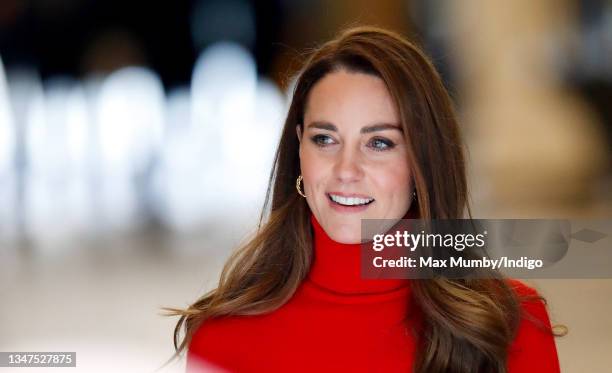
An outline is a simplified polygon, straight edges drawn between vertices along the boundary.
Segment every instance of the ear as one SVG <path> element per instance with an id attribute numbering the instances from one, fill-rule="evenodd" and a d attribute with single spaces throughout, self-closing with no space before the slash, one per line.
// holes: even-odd
<path id="1" fill-rule="evenodd" d="M 296 131 L 299 143 L 300 142 L 301 142 L 302 131 L 301 130 L 301 124 L 297 124 L 296 127 Z"/>

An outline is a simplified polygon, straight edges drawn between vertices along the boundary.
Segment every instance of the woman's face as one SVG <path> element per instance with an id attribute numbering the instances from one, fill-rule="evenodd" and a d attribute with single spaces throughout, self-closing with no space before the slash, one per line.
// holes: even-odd
<path id="1" fill-rule="evenodd" d="M 406 143 L 404 139 L 398 113 L 383 81 L 372 75 L 341 70 L 326 75 L 311 89 L 304 115 L 304 123 L 297 127 L 300 144 L 299 154 L 303 179 L 303 189 L 307 197 L 307 203 L 317 220 L 332 239 L 342 243 L 360 243 L 361 219 L 400 219 L 407 213 L 412 200 L 411 172 L 408 165 Z M 301 135 L 300 126 L 304 127 Z"/>

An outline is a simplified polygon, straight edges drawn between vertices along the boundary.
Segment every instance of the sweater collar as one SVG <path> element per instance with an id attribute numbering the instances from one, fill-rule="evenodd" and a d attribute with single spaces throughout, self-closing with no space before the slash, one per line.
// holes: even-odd
<path id="1" fill-rule="evenodd" d="M 408 286 L 410 281 L 406 279 L 366 279 L 361 277 L 361 244 L 343 244 L 331 239 L 311 211 L 310 218 L 313 229 L 313 249 L 314 259 L 308 277 L 311 282 L 320 287 L 336 293 L 353 294 L 366 294 L 387 292 Z M 403 218 L 407 219 L 415 218 L 410 212 Z"/>

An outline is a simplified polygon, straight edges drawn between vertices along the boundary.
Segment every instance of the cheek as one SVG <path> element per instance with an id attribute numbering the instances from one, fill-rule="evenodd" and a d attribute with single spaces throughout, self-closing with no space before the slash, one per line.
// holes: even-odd
<path id="1" fill-rule="evenodd" d="M 380 193 L 384 196 L 389 196 L 395 203 L 409 199 L 411 174 L 409 170 L 407 162 L 391 162 L 385 165 L 381 165 L 372 168 L 373 180 L 378 187 Z"/>
<path id="2" fill-rule="evenodd" d="M 300 148 L 300 165 L 302 174 L 305 180 L 305 184 L 309 186 L 317 183 L 324 173 L 322 172 L 325 168 L 326 163 L 324 161 L 319 155 L 308 146 L 307 145 Z"/>

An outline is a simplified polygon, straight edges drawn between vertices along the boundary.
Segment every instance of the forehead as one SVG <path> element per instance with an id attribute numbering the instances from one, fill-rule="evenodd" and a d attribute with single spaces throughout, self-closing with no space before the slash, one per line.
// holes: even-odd
<path id="1" fill-rule="evenodd" d="M 400 122 L 395 106 L 383 80 L 376 76 L 362 73 L 340 70 L 326 75 L 311 89 L 306 106 L 305 117 L 305 122 L 324 120 L 332 122 L 338 126 L 354 124 L 361 125 L 377 122 Z"/>

